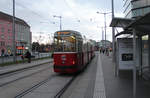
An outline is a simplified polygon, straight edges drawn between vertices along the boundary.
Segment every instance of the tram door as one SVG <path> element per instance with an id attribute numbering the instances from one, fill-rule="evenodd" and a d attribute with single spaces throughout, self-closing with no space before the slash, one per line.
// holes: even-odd
<path id="1" fill-rule="evenodd" d="M 88 62 L 90 61 L 90 54 L 89 43 L 87 43 L 87 50 Z"/>
<path id="2" fill-rule="evenodd" d="M 78 64 L 76 64 L 80 67 L 78 68 L 82 68 L 82 60 L 83 62 L 82 57 L 82 44 L 83 44 L 82 40 L 78 40 L 77 42 L 76 40 L 77 48 L 77 58 Z"/>

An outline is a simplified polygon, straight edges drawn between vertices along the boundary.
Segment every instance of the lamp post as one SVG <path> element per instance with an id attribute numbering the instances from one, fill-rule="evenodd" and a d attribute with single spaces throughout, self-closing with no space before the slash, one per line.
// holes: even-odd
<path id="1" fill-rule="evenodd" d="M 13 32 L 13 61 L 16 62 L 16 48 L 15 35 L 15 0 L 13 0 L 13 24 L 12 28 Z"/>
<path id="2" fill-rule="evenodd" d="M 103 27 L 101 27 L 102 29 L 102 40 L 104 40 L 104 34 Z"/>
<path id="3" fill-rule="evenodd" d="M 112 53 L 113 51 L 113 61 L 115 64 L 115 30 L 113 26 L 112 28 L 112 40 L 113 48 L 112 46 L 113 50 Z M 112 20 L 114 17 L 114 0 L 111 1 L 112 7 Z M 117 76 L 117 73 L 116 74 Z"/>
<path id="4" fill-rule="evenodd" d="M 58 16 L 54 15 L 52 16 L 60 19 L 60 30 L 62 30 L 62 19 L 61 21 L 62 17 L 63 16 Z"/>
<path id="5" fill-rule="evenodd" d="M 109 12 L 105 13 L 107 12 L 103 13 L 97 12 L 97 14 L 103 14 L 104 16 L 104 24 L 105 36 L 105 49 L 106 47 L 106 14 L 109 14 L 113 12 Z"/>

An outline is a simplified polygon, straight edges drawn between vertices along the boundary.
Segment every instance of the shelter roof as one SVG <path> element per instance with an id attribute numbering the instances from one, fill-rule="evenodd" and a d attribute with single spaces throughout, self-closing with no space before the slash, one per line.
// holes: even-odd
<path id="1" fill-rule="evenodd" d="M 125 29 L 133 20 L 134 19 L 122 18 L 118 18 L 116 17 L 112 19 L 110 26 L 113 27 L 121 27 Z"/>
<path id="2" fill-rule="evenodd" d="M 115 37 L 117 37 L 123 34 L 133 34 L 132 31 L 128 30 L 125 30 L 121 32 L 116 34 Z"/>
<path id="3" fill-rule="evenodd" d="M 144 34 L 147 33 L 149 33 L 150 31 L 150 13 L 147 14 L 143 16 L 138 18 L 132 22 L 126 27 L 128 28 L 133 28 L 140 32 Z"/>

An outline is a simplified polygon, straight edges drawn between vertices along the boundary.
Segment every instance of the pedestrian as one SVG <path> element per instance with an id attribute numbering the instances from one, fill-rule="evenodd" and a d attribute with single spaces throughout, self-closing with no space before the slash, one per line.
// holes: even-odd
<path id="1" fill-rule="evenodd" d="M 109 56 L 109 51 L 107 47 L 106 50 L 106 55 Z"/>
<path id="2" fill-rule="evenodd" d="M 5 51 L 3 48 L 1 51 L 1 56 L 4 57 Z"/>
<path id="3" fill-rule="evenodd" d="M 100 48 L 100 54 L 102 52 L 102 48 Z"/>
<path id="4" fill-rule="evenodd" d="M 105 53 L 105 49 L 103 49 L 103 55 Z"/>
<path id="5" fill-rule="evenodd" d="M 21 55 L 20 55 L 23 62 L 24 64 L 24 58 L 23 54 Z"/>
<path id="6" fill-rule="evenodd" d="M 31 54 L 28 50 L 25 55 L 25 56 L 28 60 L 28 63 L 31 63 Z"/>

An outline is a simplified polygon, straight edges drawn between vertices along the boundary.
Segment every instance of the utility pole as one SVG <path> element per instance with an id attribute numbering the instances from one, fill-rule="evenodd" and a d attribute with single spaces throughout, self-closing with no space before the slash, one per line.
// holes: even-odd
<path id="1" fill-rule="evenodd" d="M 113 12 L 102 13 L 98 12 L 96 13 L 99 14 L 103 14 L 104 16 L 104 24 L 105 36 L 105 49 L 106 47 L 106 14 L 109 14 Z"/>
<path id="2" fill-rule="evenodd" d="M 62 16 L 58 16 L 54 15 L 52 16 L 60 19 L 60 30 L 62 30 Z"/>
<path id="3" fill-rule="evenodd" d="M 104 40 L 104 34 L 103 27 L 101 27 L 102 29 L 102 40 Z"/>
<path id="4" fill-rule="evenodd" d="M 13 24 L 12 28 L 13 32 L 13 61 L 16 62 L 16 47 L 15 34 L 15 0 L 13 0 Z"/>

